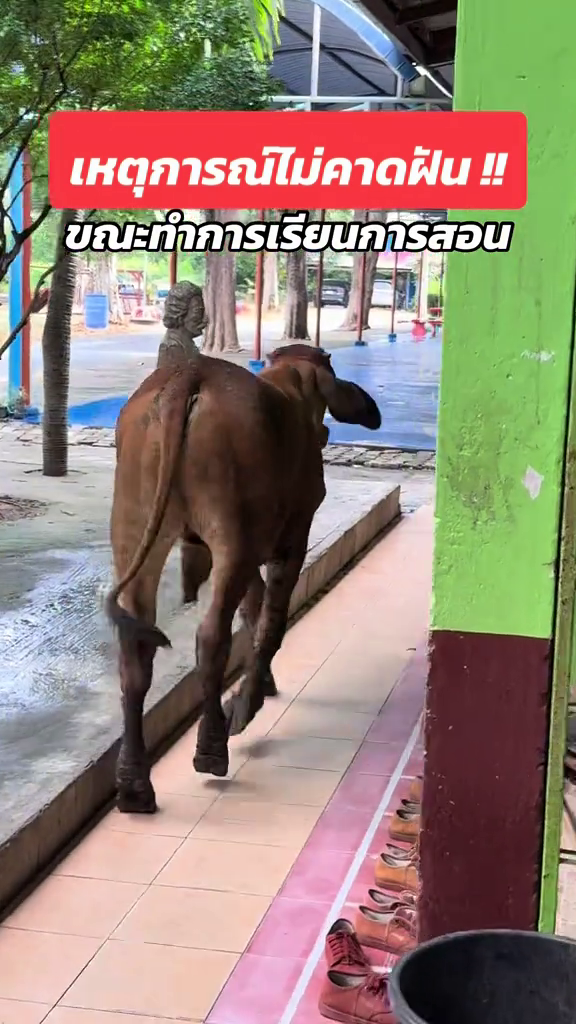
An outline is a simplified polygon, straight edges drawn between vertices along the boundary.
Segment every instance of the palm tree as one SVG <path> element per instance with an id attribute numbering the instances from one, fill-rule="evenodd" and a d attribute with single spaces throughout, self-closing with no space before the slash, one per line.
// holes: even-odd
<path id="1" fill-rule="evenodd" d="M 247 14 L 252 28 L 254 39 L 254 50 L 257 57 L 264 62 L 272 59 L 274 43 L 279 41 L 278 31 L 280 18 L 284 9 L 283 0 L 245 0 Z"/>
<path id="2" fill-rule="evenodd" d="M 43 431 L 43 474 L 51 476 L 65 476 L 68 468 L 68 409 L 70 365 L 71 320 L 75 290 L 77 257 L 72 253 L 65 251 L 63 244 L 67 225 L 78 218 L 79 210 L 65 209 L 61 214 L 56 251 L 56 266 L 53 273 L 42 340 L 44 404 L 42 423 Z"/>

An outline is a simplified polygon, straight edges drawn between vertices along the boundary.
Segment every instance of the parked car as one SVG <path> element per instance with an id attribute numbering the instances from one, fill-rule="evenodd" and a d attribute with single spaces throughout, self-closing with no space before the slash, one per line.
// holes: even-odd
<path id="1" fill-rule="evenodd" d="M 322 282 L 321 301 L 322 306 L 334 305 L 347 307 L 349 299 L 349 286 L 345 281 L 337 280 L 326 280 Z"/>
<path id="2" fill-rule="evenodd" d="M 389 281 L 376 279 L 374 283 L 371 307 L 391 308 L 393 300 L 393 292 L 391 283 Z"/>

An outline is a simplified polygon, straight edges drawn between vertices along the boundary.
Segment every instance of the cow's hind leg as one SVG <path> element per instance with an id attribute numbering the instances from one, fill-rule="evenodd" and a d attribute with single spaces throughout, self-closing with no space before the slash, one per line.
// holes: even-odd
<path id="1" fill-rule="evenodd" d="M 197 633 L 197 663 L 201 681 L 204 700 L 203 713 L 198 732 L 196 751 L 193 762 L 196 772 L 223 777 L 227 775 L 229 765 L 227 722 L 223 712 L 221 700 L 224 678 L 232 643 L 232 626 L 235 613 L 246 592 L 250 574 L 241 560 L 215 558 L 213 572 L 213 596 L 208 612 Z"/>
<path id="2" fill-rule="evenodd" d="M 155 793 L 150 780 L 150 765 L 143 734 L 143 712 L 145 699 L 151 684 L 156 646 L 143 631 L 139 632 L 136 624 L 134 629 L 123 627 L 119 628 L 119 641 L 120 649 L 119 662 L 124 730 L 116 767 L 117 805 L 122 813 L 154 813 L 156 809 Z M 122 606 L 138 620 L 150 625 L 155 624 L 156 616 L 156 596 L 160 576 L 172 543 L 159 538 L 146 563 L 145 567 L 126 588 L 122 595 Z"/>
<path id="3" fill-rule="evenodd" d="M 212 560 L 209 548 L 197 537 L 191 534 L 185 534 L 182 539 L 181 552 L 181 565 L 183 596 L 184 603 L 193 603 L 197 601 L 199 589 L 209 578 L 212 566 Z"/>
<path id="4" fill-rule="evenodd" d="M 240 606 L 241 617 L 251 636 L 254 644 L 257 625 L 261 612 L 265 590 L 265 584 L 259 569 L 250 585 L 245 597 Z M 271 668 L 266 674 L 264 689 L 265 689 L 265 697 L 276 697 L 279 692 Z"/>
<path id="5" fill-rule="evenodd" d="M 299 544 L 292 544 L 289 550 L 268 564 L 262 609 L 255 632 L 253 659 L 240 690 L 226 701 L 224 711 L 229 724 L 229 735 L 239 735 L 253 719 L 264 703 L 273 658 L 281 646 L 287 628 L 290 600 L 304 561 L 307 544 L 307 539 Z"/>

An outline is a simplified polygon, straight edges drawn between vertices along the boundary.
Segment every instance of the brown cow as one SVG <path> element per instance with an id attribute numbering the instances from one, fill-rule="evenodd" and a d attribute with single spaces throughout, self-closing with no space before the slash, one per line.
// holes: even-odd
<path id="1" fill-rule="evenodd" d="M 156 369 L 122 408 L 116 431 L 117 459 L 111 520 L 111 538 L 117 583 L 107 599 L 107 612 L 119 635 L 124 734 L 117 765 L 118 806 L 122 811 L 152 813 L 156 808 L 142 728 L 144 701 L 151 683 L 155 650 L 170 643 L 155 624 L 157 588 L 162 570 L 172 546 L 181 539 L 184 600 L 196 600 L 199 586 L 212 575 L 212 596 L 209 609 L 196 634 L 197 664 L 204 700 L 194 763 L 195 771 L 224 777 L 228 770 L 228 735 L 242 732 L 269 696 L 277 692 L 270 665 L 285 635 L 291 595 L 304 562 L 312 520 L 325 495 L 322 450 L 329 434 L 322 423 L 327 406 L 335 419 L 377 429 L 382 419 L 374 400 L 356 385 L 336 379 L 327 353 L 306 345 L 289 345 L 270 355 L 270 366 L 257 376 L 232 363 L 200 355 L 194 360 Z M 254 641 L 241 690 L 221 707 L 223 680 L 231 646 L 233 618 L 238 607 Z M 261 577 L 260 566 L 266 566 L 266 582 Z"/>

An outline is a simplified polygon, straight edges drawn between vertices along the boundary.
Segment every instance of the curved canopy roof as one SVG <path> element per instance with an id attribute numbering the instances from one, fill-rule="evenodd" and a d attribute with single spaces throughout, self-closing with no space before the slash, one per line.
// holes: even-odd
<path id="1" fill-rule="evenodd" d="M 435 78 L 440 87 L 418 66 L 421 50 L 415 56 L 406 45 L 405 38 L 398 38 L 380 23 L 375 12 L 385 0 L 316 0 L 285 0 L 285 9 L 280 28 L 280 44 L 276 47 L 271 71 L 279 83 L 279 94 L 285 106 L 290 96 L 301 100 L 314 94 L 313 109 L 339 109 L 334 100 L 338 97 L 345 98 L 349 107 L 354 97 L 364 100 L 374 96 L 373 109 L 381 105 L 392 109 L 406 107 L 406 97 L 428 101 L 433 105 L 438 99 L 444 107 L 449 104 L 451 89 L 451 65 L 443 66 L 446 76 Z M 316 88 L 314 85 L 313 54 L 315 6 L 319 7 L 319 47 Z M 433 0 L 445 4 L 456 0 Z M 321 102 L 332 97 L 332 103 Z M 425 7 L 432 4 L 426 0 Z"/>

